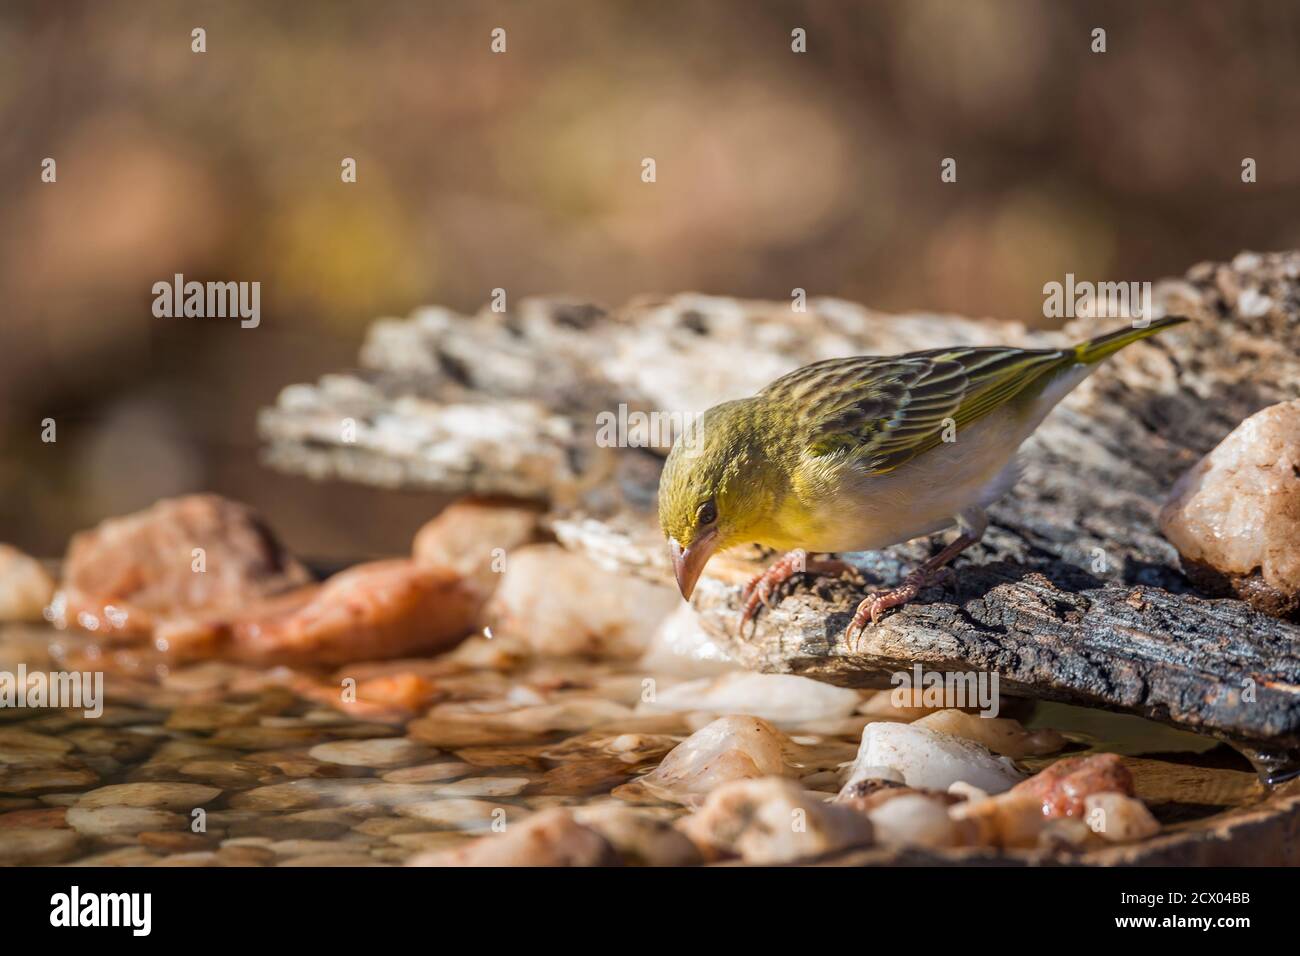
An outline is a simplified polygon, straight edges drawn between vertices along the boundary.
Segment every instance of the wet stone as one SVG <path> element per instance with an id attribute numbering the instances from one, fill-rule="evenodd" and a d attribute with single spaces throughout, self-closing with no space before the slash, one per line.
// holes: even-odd
<path id="1" fill-rule="evenodd" d="M 382 779 L 389 782 L 400 783 L 428 783 L 452 780 L 473 773 L 475 768 L 467 763 L 456 761 L 449 761 L 442 763 L 426 764 L 389 771 L 383 774 Z"/>
<path id="2" fill-rule="evenodd" d="M 295 702 L 295 696 L 287 690 L 278 688 L 267 692 L 255 700 L 241 703 L 230 703 L 220 702 L 179 707 L 171 713 L 164 725 L 170 729 L 205 732 L 256 724 L 260 718 L 282 712 Z"/>
<path id="3" fill-rule="evenodd" d="M 167 711 L 143 707 L 128 706 L 120 704 L 110 704 L 105 706 L 102 715 L 94 720 L 95 726 L 132 729 L 138 731 L 147 726 L 162 724 L 168 715 Z"/>
<path id="4" fill-rule="evenodd" d="M 626 762 L 616 757 L 604 757 L 581 761 L 567 762 L 546 772 L 542 777 L 538 789 L 541 794 L 580 796 L 606 792 L 628 781 L 633 773 L 633 768 Z"/>
<path id="5" fill-rule="evenodd" d="M 66 826 L 66 808 L 30 808 L 7 812 L 0 815 L 0 830 L 5 830 L 17 828 L 29 829 L 61 828 Z"/>
<path id="6" fill-rule="evenodd" d="M 201 759 L 236 759 L 239 755 L 238 751 L 220 747 L 205 740 L 191 739 L 166 740 L 158 746 L 146 765 L 155 765 L 176 766 L 189 761 Z"/>
<path id="7" fill-rule="evenodd" d="M 79 757 L 79 763 L 99 774 L 103 778 L 110 778 L 118 776 L 124 767 L 123 763 L 110 756 L 86 754 Z"/>
<path id="8" fill-rule="evenodd" d="M 473 777 L 439 785 L 436 789 L 441 796 L 452 797 L 485 797 L 518 795 L 533 782 L 527 777 Z"/>
<path id="9" fill-rule="evenodd" d="M 281 861 L 274 865 L 281 867 L 343 867 L 347 868 L 360 867 L 373 867 L 390 865 L 367 854 L 335 853 L 323 853 L 297 857 Z"/>
<path id="10" fill-rule="evenodd" d="M 297 811 L 286 814 L 283 819 L 293 821 L 334 824 L 342 825 L 350 828 L 359 821 L 378 812 L 374 804 L 359 803 L 341 806 Z"/>
<path id="11" fill-rule="evenodd" d="M 318 745 L 309 750 L 309 756 L 320 761 L 351 766 L 375 768 L 394 768 L 428 759 L 432 754 L 427 746 L 402 738 L 380 738 L 372 739 L 337 741 Z"/>
<path id="12" fill-rule="evenodd" d="M 32 798 L 14 797 L 0 797 L 0 813 L 6 813 L 13 810 L 32 809 L 40 807 L 39 801 Z"/>
<path id="13" fill-rule="evenodd" d="M 214 745 L 245 751 L 268 750 L 278 750 L 295 747 L 308 747 L 325 742 L 333 736 L 328 729 L 301 727 L 283 728 L 260 726 L 240 726 L 224 728 L 209 738 Z"/>
<path id="14" fill-rule="evenodd" d="M 298 857 L 326 853 L 357 853 L 365 850 L 368 845 L 335 840 L 291 839 L 271 843 L 266 847 L 279 857 Z"/>
<path id="15" fill-rule="evenodd" d="M 44 806 L 53 807 L 68 807 L 75 806 L 80 799 L 81 793 L 52 793 L 50 794 L 43 794 L 38 797 L 38 802 Z"/>
<path id="16" fill-rule="evenodd" d="M 473 767 L 487 769 L 513 767 L 539 770 L 545 768 L 541 758 L 541 748 L 534 746 L 525 747 L 517 746 L 502 747 L 486 746 L 484 747 L 472 747 L 456 750 L 453 755 Z"/>
<path id="17" fill-rule="evenodd" d="M 412 860 L 410 866 L 598 866 L 616 865 L 621 861 L 611 844 L 598 832 L 575 821 L 571 813 L 559 808 L 540 812 L 498 834 L 483 837 L 452 850 L 422 855 Z"/>
<path id="18" fill-rule="evenodd" d="M 324 725 L 328 731 L 331 737 L 339 739 L 358 739 L 382 737 L 389 737 L 400 734 L 400 728 L 386 724 L 371 721 L 363 722 L 348 722 L 337 724 Z M 315 721 L 304 724 L 309 727 L 322 726 L 320 722 Z"/>
<path id="19" fill-rule="evenodd" d="M 62 738 L 72 744 L 78 753 L 107 756 L 122 762 L 133 762 L 145 758 L 159 746 L 159 738 L 137 733 L 106 728 L 90 728 L 70 731 Z"/>
<path id="20" fill-rule="evenodd" d="M 446 799 L 406 804 L 396 808 L 399 815 L 417 819 L 438 827 L 476 832 L 491 830 L 494 826 L 498 828 L 526 815 L 526 811 L 518 807 L 486 800 L 465 798 Z"/>
<path id="21" fill-rule="evenodd" d="M 493 722 L 480 719 L 442 719 L 429 717 L 412 721 L 406 729 L 412 738 L 438 748 L 449 749 L 508 743 L 535 742 L 538 735 L 534 730 L 505 725 L 498 725 Z"/>
<path id="22" fill-rule="evenodd" d="M 97 807 L 72 807 L 67 810 L 67 823 L 80 834 L 88 836 L 105 836 L 119 834 L 137 835 L 144 831 L 179 829 L 188 826 L 188 817 L 168 811 L 141 807 L 113 806 Z"/>
<path id="23" fill-rule="evenodd" d="M 265 837 L 245 836 L 247 837 L 237 837 L 227 838 L 221 841 L 221 847 L 237 847 L 241 846 L 262 847 L 268 847 L 274 842 L 270 837 Z"/>
<path id="24" fill-rule="evenodd" d="M 702 854 L 690 839 L 673 826 L 671 820 L 650 811 L 622 806 L 605 805 L 579 808 L 574 811 L 574 817 L 577 822 L 597 832 L 611 844 L 625 864 L 651 866 L 682 866 L 699 864 L 703 859 Z"/>
<path id="25" fill-rule="evenodd" d="M 151 865 L 157 867 L 203 867 L 219 865 L 217 853 L 206 851 L 173 854 L 163 857 Z"/>
<path id="26" fill-rule="evenodd" d="M 0 727 L 0 763 L 11 769 L 58 766 L 62 764 L 64 756 L 74 748 L 72 743 L 55 736 L 37 733 L 18 727 Z"/>
<path id="27" fill-rule="evenodd" d="M 99 782 L 100 777 L 96 772 L 88 768 L 40 768 L 36 769 L 10 771 L 0 770 L 0 793 L 9 795 L 38 794 L 92 786 Z"/>
<path id="28" fill-rule="evenodd" d="M 404 851 L 404 857 L 416 852 L 439 851 L 460 846 L 473 838 L 471 835 L 457 831 L 426 831 L 393 834 L 389 838 L 390 842 Z"/>
<path id="29" fill-rule="evenodd" d="M 159 859 L 159 855 L 147 848 L 136 846 L 129 846 L 96 853 L 77 860 L 70 865 L 81 867 L 117 867 L 150 866 Z"/>
<path id="30" fill-rule="evenodd" d="M 162 851 L 179 853 L 206 850 L 214 846 L 217 841 L 213 835 L 188 832 L 162 831 L 145 831 L 138 834 L 138 839 L 141 845 Z"/>
<path id="31" fill-rule="evenodd" d="M 210 827 L 226 827 L 255 820 L 261 819 L 263 815 L 257 811 L 234 809 L 207 810 L 207 820 Z"/>
<path id="32" fill-rule="evenodd" d="M 322 793 L 313 785 L 316 781 L 298 780 L 285 783 L 268 785 L 232 795 L 228 801 L 229 807 L 237 809 L 274 810 L 294 809 L 315 806 L 323 800 Z"/>
<path id="33" fill-rule="evenodd" d="M 227 830 L 233 839 L 262 838 L 272 841 L 279 839 L 294 839 L 325 840 L 335 838 L 350 829 L 346 824 L 329 822 L 298 820 L 269 814 L 249 821 L 232 824 Z"/>
<path id="34" fill-rule="evenodd" d="M 275 855 L 268 848 L 253 846 L 223 846 L 216 852 L 217 865 L 232 867 L 257 866 L 268 866 L 275 860 Z"/>
<path id="35" fill-rule="evenodd" d="M 106 786 L 86 793 L 78 802 L 78 807 L 89 808 L 112 807 L 147 807 L 186 811 L 205 805 L 221 794 L 218 788 L 186 783 L 135 783 Z"/>
<path id="36" fill-rule="evenodd" d="M 341 777 L 355 772 L 364 773 L 338 765 L 325 763 L 309 757 L 305 751 L 275 751 L 244 754 L 244 760 L 275 770 L 287 777 L 305 778 L 314 777 Z"/>
<path id="37" fill-rule="evenodd" d="M 359 822 L 352 827 L 354 831 L 369 836 L 390 839 L 395 836 L 429 831 L 428 825 L 414 819 L 394 817 L 376 817 Z"/>
<path id="38" fill-rule="evenodd" d="M 237 761 L 199 760 L 180 765 L 178 772 L 185 776 L 209 782 L 224 789 L 250 788 L 262 784 L 268 783 L 278 775 L 274 769 L 251 761 Z"/>
<path id="39" fill-rule="evenodd" d="M 14 828 L 5 830 L 0 838 L 0 865 L 28 866 L 33 865 L 44 865 L 66 861 L 75 854 L 79 841 L 78 834 L 67 829 Z"/>

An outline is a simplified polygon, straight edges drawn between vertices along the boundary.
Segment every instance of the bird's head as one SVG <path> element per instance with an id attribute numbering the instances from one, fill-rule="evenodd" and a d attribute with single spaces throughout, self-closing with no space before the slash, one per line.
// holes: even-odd
<path id="1" fill-rule="evenodd" d="M 779 479 L 779 471 L 766 453 L 761 412 L 754 398 L 717 405 L 692 421 L 675 442 L 661 473 L 658 502 L 660 526 L 668 542 L 676 579 L 683 596 L 689 599 L 707 562 L 716 553 L 734 545 L 759 540 L 759 532 L 774 507 L 773 483 Z"/>

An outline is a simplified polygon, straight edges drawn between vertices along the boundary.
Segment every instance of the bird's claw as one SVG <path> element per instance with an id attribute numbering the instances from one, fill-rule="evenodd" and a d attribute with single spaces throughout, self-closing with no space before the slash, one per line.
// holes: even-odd
<path id="1" fill-rule="evenodd" d="M 795 551 L 783 556 L 764 571 L 756 575 L 750 580 L 742 591 L 742 615 L 739 629 L 742 636 L 746 625 L 752 622 L 756 631 L 757 626 L 756 617 L 759 606 L 771 608 L 770 598 L 778 588 L 797 574 L 802 572 L 806 565 L 806 552 Z"/>
<path id="2" fill-rule="evenodd" d="M 773 605 L 771 600 L 785 584 L 795 576 L 806 573 L 827 574 L 853 573 L 854 569 L 843 561 L 826 558 L 811 558 L 804 549 L 795 549 L 785 554 L 764 571 L 754 576 L 741 592 L 742 612 L 740 631 L 743 637 L 745 625 L 753 622 L 755 632 L 757 628 L 756 615 L 760 606 L 770 609 Z"/>
<path id="3" fill-rule="evenodd" d="M 861 601 L 845 633 L 846 642 L 851 652 L 856 653 L 858 640 L 865 632 L 868 624 L 875 626 L 889 609 L 903 605 L 915 598 L 927 581 L 922 575 L 914 574 L 908 576 L 901 585 L 892 589 L 868 596 Z"/>
<path id="4" fill-rule="evenodd" d="M 764 571 L 754 576 L 743 589 L 741 594 L 742 612 L 739 630 L 743 637 L 746 625 L 753 623 L 752 635 L 757 629 L 757 615 L 759 606 L 770 609 L 773 605 L 773 599 L 784 585 L 797 575 L 808 573 L 822 575 L 858 574 L 852 565 L 837 559 L 822 557 L 812 558 L 803 549 L 796 549 L 785 554 Z"/>

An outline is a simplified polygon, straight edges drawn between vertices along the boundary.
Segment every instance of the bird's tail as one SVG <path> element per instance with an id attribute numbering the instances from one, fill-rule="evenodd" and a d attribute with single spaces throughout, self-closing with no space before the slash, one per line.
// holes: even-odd
<path id="1" fill-rule="evenodd" d="M 1146 326 L 1124 328 L 1081 343 L 1074 347 L 1076 361 L 1083 364 L 1095 364 L 1137 340 L 1150 336 L 1166 329 L 1189 321 L 1186 317 L 1172 316 L 1152 320 Z"/>

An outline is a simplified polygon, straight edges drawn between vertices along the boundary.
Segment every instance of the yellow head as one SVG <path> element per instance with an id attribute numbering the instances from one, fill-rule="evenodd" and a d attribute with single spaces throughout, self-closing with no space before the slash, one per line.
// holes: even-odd
<path id="1" fill-rule="evenodd" d="M 688 600 L 702 571 L 713 554 L 737 544 L 761 540 L 761 531 L 776 508 L 784 475 L 770 454 L 768 425 L 762 398 L 751 398 L 717 405 L 692 422 L 677 440 L 666 461 L 659 483 L 659 517 L 661 529 L 667 538 L 679 589 Z"/>

